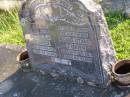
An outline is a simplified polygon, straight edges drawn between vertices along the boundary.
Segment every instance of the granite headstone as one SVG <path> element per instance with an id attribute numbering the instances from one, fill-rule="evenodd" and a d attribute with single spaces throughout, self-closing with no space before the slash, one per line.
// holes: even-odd
<path id="1" fill-rule="evenodd" d="M 83 82 L 82 79 L 84 79 L 91 84 L 93 84 L 97 86 L 107 86 L 108 83 L 110 79 L 111 68 L 111 64 L 115 63 L 115 52 L 113 48 L 112 42 L 108 32 L 108 27 L 102 10 L 101 6 L 97 4 L 92 0 L 28 0 L 23 6 L 20 13 L 20 18 L 23 29 L 24 35 L 26 40 L 27 46 L 31 62 L 34 67 L 39 65 L 42 64 L 52 64 L 60 66 L 64 66 L 70 68 L 74 68 L 69 70 L 71 70 L 82 76 L 77 79 L 81 82 Z"/>

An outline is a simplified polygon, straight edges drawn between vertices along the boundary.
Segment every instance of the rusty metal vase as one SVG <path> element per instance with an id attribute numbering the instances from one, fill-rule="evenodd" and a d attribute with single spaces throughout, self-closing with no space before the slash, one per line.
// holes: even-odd
<path id="1" fill-rule="evenodd" d="M 18 64 L 20 64 L 21 69 L 23 70 L 21 71 L 27 72 L 31 70 L 31 65 L 30 60 L 28 55 L 28 51 L 26 50 L 24 50 L 18 54 L 17 59 Z"/>
<path id="2" fill-rule="evenodd" d="M 119 83 L 121 84 L 119 85 L 126 86 L 130 86 L 130 60 L 123 60 L 118 62 L 113 66 L 112 73 L 113 71 L 114 80 Z"/>

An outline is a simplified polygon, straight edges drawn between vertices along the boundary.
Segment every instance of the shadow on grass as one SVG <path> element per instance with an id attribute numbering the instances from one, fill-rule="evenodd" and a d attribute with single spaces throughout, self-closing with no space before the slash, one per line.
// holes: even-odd
<path id="1" fill-rule="evenodd" d="M 124 15 L 121 11 L 110 11 L 107 13 L 105 13 L 106 18 L 109 28 L 109 29 L 113 29 L 113 28 L 117 27 L 118 24 L 121 23 L 126 20 L 125 16 Z"/>

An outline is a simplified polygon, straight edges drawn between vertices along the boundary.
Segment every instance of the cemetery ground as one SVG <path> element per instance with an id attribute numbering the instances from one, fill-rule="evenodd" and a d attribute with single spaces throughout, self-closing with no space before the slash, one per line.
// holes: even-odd
<path id="1" fill-rule="evenodd" d="M 113 41 L 117 54 L 117 58 L 119 59 L 130 58 L 130 19 L 125 18 L 123 14 L 121 12 L 117 12 L 111 11 L 110 12 L 105 14 L 106 16 L 106 17 L 110 31 L 110 33 L 112 37 Z M 0 44 L 15 44 L 25 46 L 25 42 L 22 34 L 22 30 L 20 24 L 18 16 L 18 9 L 14 9 L 14 10 L 9 12 L 5 11 L 0 11 Z"/>

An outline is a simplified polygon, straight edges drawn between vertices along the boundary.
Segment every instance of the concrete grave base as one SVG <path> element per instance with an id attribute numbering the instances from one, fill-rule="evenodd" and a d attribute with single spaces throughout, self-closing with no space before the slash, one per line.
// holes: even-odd
<path id="1" fill-rule="evenodd" d="M 0 45 L 0 82 L 1 82 L 16 72 L 19 68 L 19 67 L 16 61 L 16 57 L 18 54 L 22 49 L 22 47 L 13 45 Z"/>
<path id="2" fill-rule="evenodd" d="M 83 83 L 77 83 L 82 81 L 79 77 L 78 82 L 77 82 L 73 80 L 69 79 L 66 77 L 59 78 L 59 75 L 53 73 L 54 70 L 49 69 L 51 68 L 47 69 L 50 70 L 48 73 L 44 72 L 45 70 L 44 66 L 46 67 L 48 66 L 49 68 L 49 65 L 42 65 L 39 70 L 39 65 L 34 69 L 30 72 L 26 73 L 22 72 L 19 67 L 16 63 L 16 57 L 18 53 L 22 50 L 22 48 L 18 46 L 9 46 L 4 45 L 0 46 L 0 82 L 1 80 L 0 87 L 0 97 L 124 97 L 128 94 L 130 89 L 122 89 L 116 88 L 111 86 L 106 89 L 93 87 Z M 126 96 L 129 97 L 130 97 L 130 96 Z"/>

